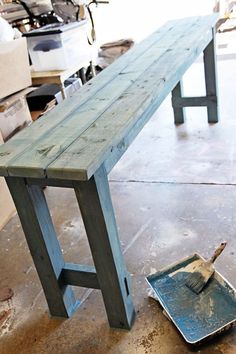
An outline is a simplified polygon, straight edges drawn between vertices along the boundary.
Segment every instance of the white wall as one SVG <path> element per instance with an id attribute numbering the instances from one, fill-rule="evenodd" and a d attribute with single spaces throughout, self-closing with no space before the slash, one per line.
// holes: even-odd
<path id="1" fill-rule="evenodd" d="M 103 43 L 107 41 L 130 37 L 137 41 L 143 38 L 167 21 L 171 19 L 206 14 L 211 13 L 215 3 L 215 0 L 146 0 L 142 1 L 134 0 L 110 0 L 110 5 L 99 5 L 93 12 L 95 17 L 98 41 L 99 43 Z"/>

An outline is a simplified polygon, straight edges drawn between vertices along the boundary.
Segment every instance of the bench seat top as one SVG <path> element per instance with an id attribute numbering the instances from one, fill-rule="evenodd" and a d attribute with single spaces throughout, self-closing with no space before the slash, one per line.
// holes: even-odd
<path id="1" fill-rule="evenodd" d="M 45 178 L 69 180 L 88 180 L 103 163 L 108 171 L 110 171 L 148 120 L 167 96 L 180 80 L 185 72 L 201 53 L 212 39 L 212 29 L 216 23 L 218 16 L 214 14 L 200 17 L 193 17 L 170 21 L 140 43 L 136 45 L 85 85 L 70 98 L 65 100 L 44 116 L 17 134 L 11 139 L 0 147 L 0 175 L 33 178 Z"/>

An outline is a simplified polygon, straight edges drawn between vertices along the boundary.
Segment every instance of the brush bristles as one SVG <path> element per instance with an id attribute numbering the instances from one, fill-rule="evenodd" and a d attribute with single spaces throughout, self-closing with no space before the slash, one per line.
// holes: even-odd
<path id="1" fill-rule="evenodd" d="M 207 281 L 207 279 L 202 275 L 203 274 L 199 272 L 195 272 L 191 274 L 190 274 L 187 279 L 185 285 L 197 294 L 199 294 L 205 285 Z"/>

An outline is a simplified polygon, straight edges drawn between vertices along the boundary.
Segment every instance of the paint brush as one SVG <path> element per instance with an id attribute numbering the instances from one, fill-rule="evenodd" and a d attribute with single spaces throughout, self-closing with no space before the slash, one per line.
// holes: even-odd
<path id="1" fill-rule="evenodd" d="M 201 262 L 188 277 L 185 284 L 190 289 L 197 294 L 199 294 L 207 283 L 213 274 L 214 272 L 214 266 L 213 264 L 218 257 L 222 252 L 226 246 L 227 242 L 222 242 L 217 248 L 212 256 L 209 260 L 205 261 L 201 261 Z"/>

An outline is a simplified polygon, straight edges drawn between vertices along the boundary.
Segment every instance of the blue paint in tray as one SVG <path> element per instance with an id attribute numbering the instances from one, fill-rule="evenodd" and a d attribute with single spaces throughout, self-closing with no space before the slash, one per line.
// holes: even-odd
<path id="1" fill-rule="evenodd" d="M 147 277 L 148 282 L 155 292 L 159 301 L 167 313 L 188 343 L 195 344 L 199 344 L 204 340 L 212 337 L 232 327 L 236 322 L 236 293 L 234 288 L 216 271 L 202 292 L 197 295 L 185 285 L 186 280 L 189 274 L 189 270 L 202 259 L 199 255 L 195 254 L 161 271 Z"/>

